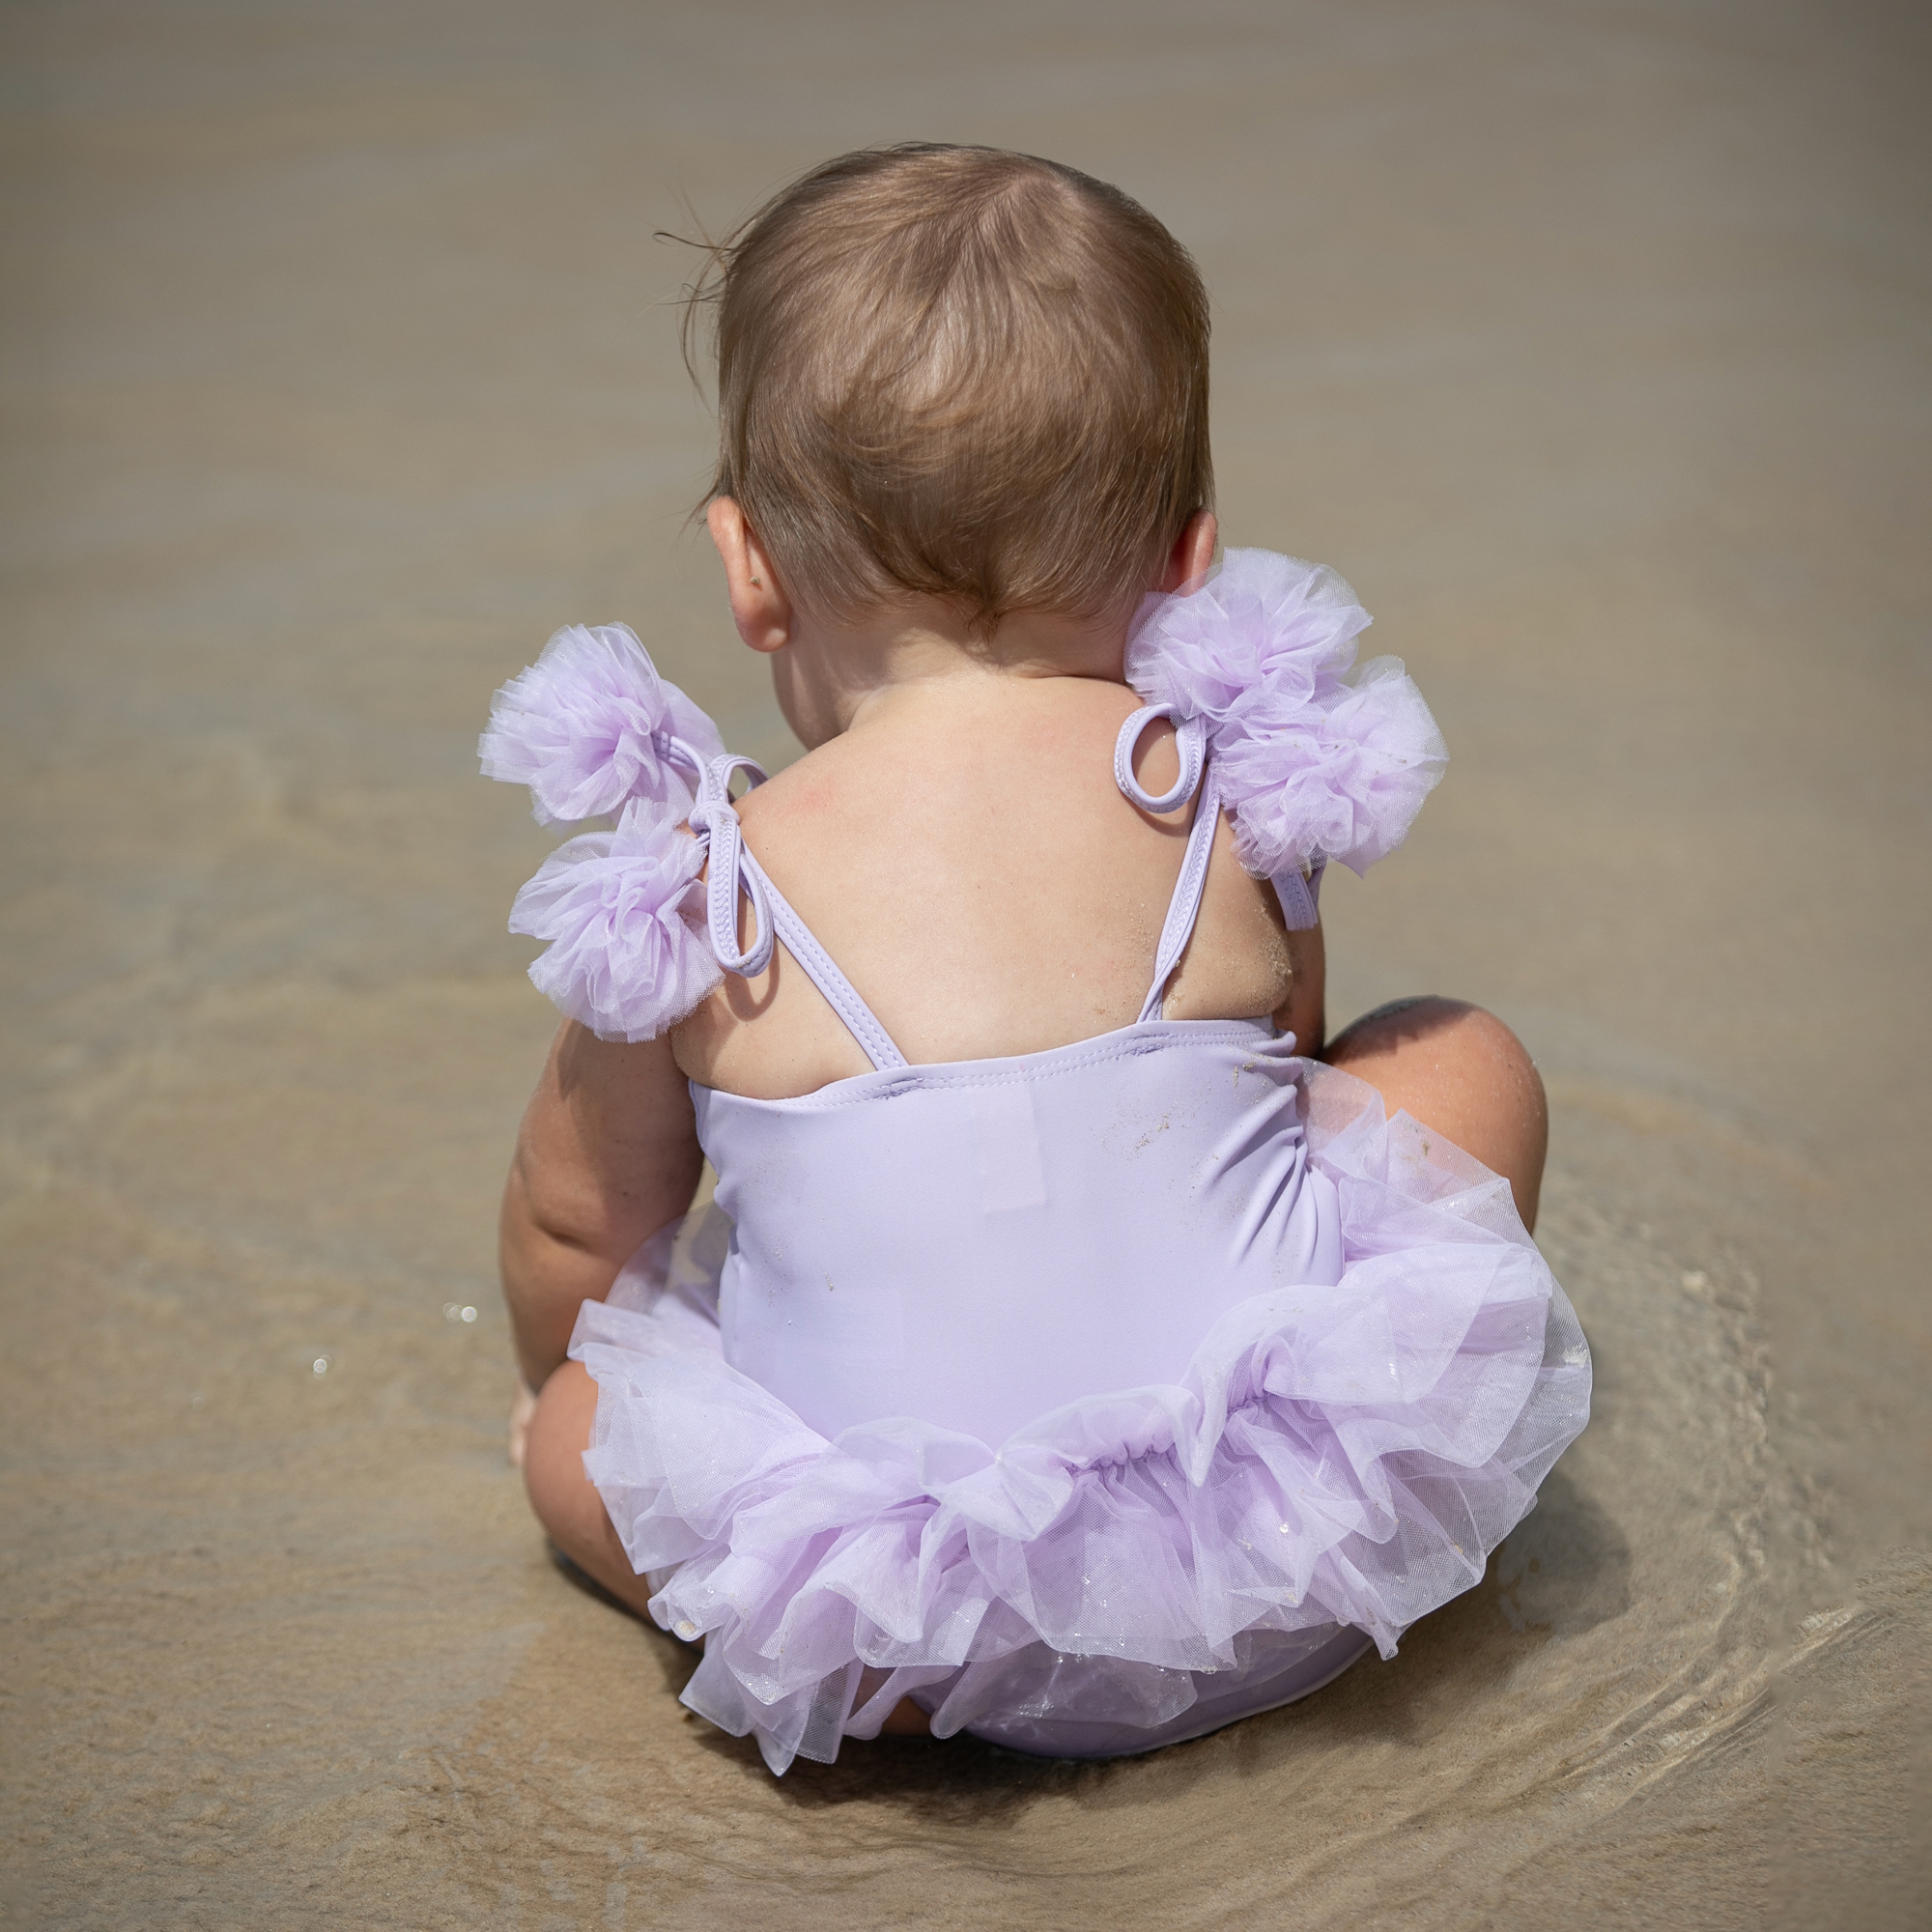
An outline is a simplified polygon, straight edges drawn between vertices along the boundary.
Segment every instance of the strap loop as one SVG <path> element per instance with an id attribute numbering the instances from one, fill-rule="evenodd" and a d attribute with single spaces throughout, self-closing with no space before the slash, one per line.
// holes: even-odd
<path id="1" fill-rule="evenodd" d="M 1158 719 L 1176 720 L 1177 705 L 1155 704 L 1138 708 L 1123 724 L 1117 738 L 1114 762 L 1115 779 L 1122 793 L 1142 810 L 1158 814 L 1172 811 L 1196 795 L 1206 761 L 1206 723 L 1195 715 L 1179 719 L 1176 724 L 1176 743 L 1180 761 L 1180 774 L 1174 786 L 1161 795 L 1148 794 L 1133 773 L 1133 755 L 1146 729 Z"/>
<path id="2" fill-rule="evenodd" d="M 753 787 L 768 776 L 754 760 L 726 753 L 703 767 L 697 797 L 687 821 L 699 841 L 708 847 L 707 923 L 711 946 L 721 967 L 743 978 L 761 973 L 770 962 L 775 933 L 761 872 L 746 864 L 748 857 L 729 789 L 731 780 L 740 768 L 752 773 Z M 754 918 L 754 934 L 750 949 L 740 950 L 737 938 L 740 895 L 751 899 Z"/>
<path id="3" fill-rule="evenodd" d="M 653 744 L 661 758 L 674 766 L 697 788 L 701 787 L 706 768 L 702 753 L 687 741 L 667 730 L 653 733 Z"/>

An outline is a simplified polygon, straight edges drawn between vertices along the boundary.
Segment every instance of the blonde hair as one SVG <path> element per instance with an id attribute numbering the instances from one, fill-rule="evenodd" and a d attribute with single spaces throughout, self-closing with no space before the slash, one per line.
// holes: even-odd
<path id="1" fill-rule="evenodd" d="M 984 148 L 910 144 L 848 154 L 814 167 L 766 203 L 712 254 L 685 310 L 688 360 L 699 311 L 714 308 L 722 457 L 711 494 L 737 499 L 790 595 L 804 603 L 851 611 L 916 592 L 958 604 L 982 635 L 1016 609 L 1092 614 L 1115 609 L 1148 587 L 1193 512 L 1211 506 L 1207 297 L 1193 261 L 1161 224 L 1120 189 L 1040 157 Z"/>

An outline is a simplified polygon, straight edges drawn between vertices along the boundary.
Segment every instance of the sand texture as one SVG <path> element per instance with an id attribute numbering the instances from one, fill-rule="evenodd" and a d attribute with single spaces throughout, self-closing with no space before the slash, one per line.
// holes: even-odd
<path id="1" fill-rule="evenodd" d="M 71 1927 L 1908 1927 L 1928 1914 L 1928 26 L 1919 6 L 1435 0 L 976 5 L 40 0 L 0 12 L 6 979 L 0 1094 L 4 1923 Z M 1225 533 L 1340 567 L 1437 709 L 1454 760 L 1409 844 L 1368 882 L 1329 888 L 1334 1021 L 1399 991 L 1455 991 L 1503 1012 L 1538 1054 L 1556 1110 L 1544 1240 L 1598 1350 L 1598 1416 L 1479 1587 L 1308 1703 L 1141 1761 L 1073 1769 L 961 1745 L 864 1747 L 779 1780 L 675 1704 L 687 1658 L 554 1573 L 502 1457 L 509 1362 L 493 1264 L 495 1193 L 552 1021 L 502 922 L 548 844 L 518 796 L 473 775 L 488 696 L 563 622 L 628 620 L 744 750 L 781 759 L 788 741 L 683 516 L 705 479 L 712 425 L 679 365 L 672 300 L 691 262 L 654 229 L 731 220 L 801 165 L 849 145 L 917 134 L 1041 150 L 1125 185 L 1196 249 L 1216 300 L 1216 437 Z"/>

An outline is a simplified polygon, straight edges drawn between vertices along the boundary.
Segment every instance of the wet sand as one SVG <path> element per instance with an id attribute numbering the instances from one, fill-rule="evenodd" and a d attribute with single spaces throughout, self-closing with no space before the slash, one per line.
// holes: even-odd
<path id="1" fill-rule="evenodd" d="M 1859 5 L 899 6 L 163 5 L 16 7 L 3 16 L 7 1008 L 0 1109 L 4 1244 L 5 1903 L 9 1924 L 475 1926 L 1908 1926 L 1926 1912 L 1928 1822 L 1927 1027 L 1927 36 L 1923 10 Z M 800 165 L 852 144 L 916 135 L 1031 147 L 1124 184 L 1197 250 L 1216 300 L 1216 427 L 1225 531 L 1337 564 L 1437 708 L 1455 761 L 1404 853 L 1326 898 L 1338 1019 L 1392 993 L 1436 987 L 1493 1005 L 1539 1055 L 1556 1110 L 1543 1239 L 1598 1350 L 1598 1416 L 1479 1587 L 1308 1703 L 1139 1762 L 1067 1768 L 960 1745 L 861 1747 L 782 1779 L 675 1705 L 686 1657 L 554 1574 L 502 1461 L 508 1342 L 493 1281 L 493 1205 L 516 1119 L 552 1025 L 502 919 L 548 841 L 472 759 L 490 693 L 564 622 L 627 619 L 746 751 L 787 754 L 758 663 L 729 634 L 703 543 L 680 528 L 710 454 L 668 307 L 688 267 L 653 229 L 731 219 Z"/>

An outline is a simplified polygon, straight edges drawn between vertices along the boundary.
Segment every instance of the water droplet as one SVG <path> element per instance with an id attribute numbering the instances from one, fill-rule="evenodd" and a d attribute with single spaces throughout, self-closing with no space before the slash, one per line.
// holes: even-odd
<path id="1" fill-rule="evenodd" d="M 326 1356 L 319 1356 L 312 1362 L 313 1374 L 319 1377 L 326 1374 L 329 1366 L 329 1359 Z"/>
<path id="2" fill-rule="evenodd" d="M 449 1301 L 442 1304 L 442 1312 L 446 1321 L 453 1322 L 459 1321 L 462 1317 L 462 1310 L 459 1304 Z"/>
<path id="3" fill-rule="evenodd" d="M 478 1312 L 475 1307 L 466 1305 L 460 1309 L 460 1319 L 465 1323 L 473 1323 L 478 1318 Z"/>

